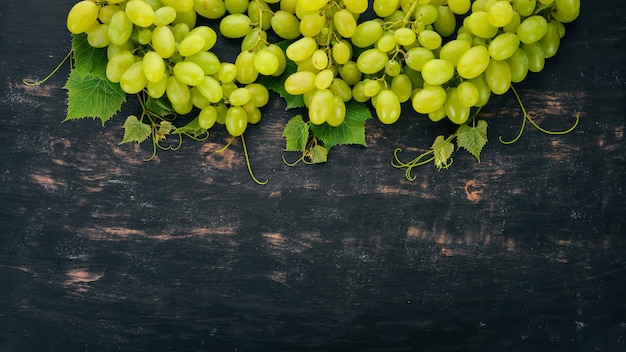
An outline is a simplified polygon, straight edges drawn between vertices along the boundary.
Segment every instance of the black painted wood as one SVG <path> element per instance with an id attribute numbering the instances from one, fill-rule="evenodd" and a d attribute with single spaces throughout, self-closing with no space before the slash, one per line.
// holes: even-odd
<path id="1" fill-rule="evenodd" d="M 580 127 L 566 136 L 547 136 L 529 127 L 519 142 L 507 147 L 497 141 L 498 136 L 514 137 L 521 122 L 518 106 L 512 94 L 496 97 L 483 112 L 490 117 L 489 141 L 479 165 L 470 155 L 458 151 L 452 169 L 438 172 L 432 167 L 420 168 L 416 182 L 405 181 L 403 172 L 389 166 L 394 148 L 402 147 L 407 157 L 430 145 L 436 133 L 448 133 L 445 125 L 433 125 L 408 113 L 395 125 L 383 128 L 373 120 L 367 122 L 369 147 L 335 147 L 327 165 L 287 167 L 282 160 L 282 126 L 292 115 L 277 97 L 264 112 L 264 121 L 246 134 L 255 175 L 270 182 L 260 187 L 250 180 L 239 143 L 221 154 L 214 153 L 228 138 L 219 133 L 206 143 L 187 141 L 178 152 L 161 152 L 152 163 L 141 160 L 151 152 L 148 146 L 119 145 L 123 115 L 134 112 L 133 102 L 104 128 L 95 120 L 61 123 L 65 113 L 65 91 L 61 90 L 68 71 L 64 68 L 45 85 L 34 88 L 22 85 L 22 78 L 43 78 L 69 50 L 69 37 L 64 28 L 65 15 L 74 1 L 6 0 L 0 13 L 0 136 L 3 148 L 0 164 L 0 351 L 416 351 L 622 351 L 626 344 L 625 184 L 626 176 L 624 132 L 626 7 L 622 3 L 605 0 L 584 3 L 581 18 L 570 26 L 557 57 L 549 60 L 545 70 L 517 86 L 528 108 L 542 125 L 556 130 L 570 124 L 574 110 L 581 114 Z"/>

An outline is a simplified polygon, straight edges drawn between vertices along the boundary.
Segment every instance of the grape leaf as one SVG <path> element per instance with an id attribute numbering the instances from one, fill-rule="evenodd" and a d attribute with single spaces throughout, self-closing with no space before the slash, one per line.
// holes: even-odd
<path id="1" fill-rule="evenodd" d="M 354 144 L 367 146 L 365 139 L 365 121 L 373 116 L 366 105 L 352 100 L 346 103 L 346 115 L 343 123 L 335 128 L 326 123 L 319 125 L 311 125 L 311 130 L 315 136 L 321 140 L 329 151 L 333 146 L 337 145 Z"/>
<path id="2" fill-rule="evenodd" d="M 285 99 L 287 104 L 286 109 L 305 107 L 303 95 L 292 95 L 288 93 L 284 87 L 285 80 L 293 73 L 297 72 L 297 64 L 287 58 L 286 59 L 286 67 L 283 73 L 279 77 L 269 76 L 264 76 L 258 81 L 268 89 L 275 92 Z M 276 44 L 284 51 L 294 41 L 288 41 L 286 40 Z"/>
<path id="3" fill-rule="evenodd" d="M 286 146 L 285 151 L 297 151 L 304 152 L 306 149 L 309 136 L 309 123 L 303 121 L 302 115 L 296 115 L 286 124 L 283 130 L 282 137 L 286 137 Z"/>
<path id="4" fill-rule="evenodd" d="M 319 145 L 315 145 L 311 151 L 311 163 L 317 164 L 318 163 L 323 163 L 327 162 L 327 160 L 328 150 L 323 146 Z"/>
<path id="5" fill-rule="evenodd" d="M 148 97 L 145 102 L 145 109 L 158 116 L 164 117 L 170 115 L 174 115 L 175 113 L 168 98 L 165 95 L 160 98 L 156 98 Z"/>
<path id="6" fill-rule="evenodd" d="M 487 141 L 487 122 L 484 120 L 479 120 L 476 126 L 470 126 L 466 124 L 460 125 L 456 133 L 457 139 L 457 144 L 459 148 L 462 147 L 475 156 L 479 163 L 480 161 L 480 153 Z"/>
<path id="7" fill-rule="evenodd" d="M 107 55 L 106 49 L 92 47 L 88 42 L 86 34 L 82 33 L 83 34 L 77 34 L 72 36 L 72 48 L 74 60 L 74 65 L 73 70 L 82 77 L 92 75 L 103 79 L 107 79 L 106 75 Z"/>
<path id="8" fill-rule="evenodd" d="M 449 139 L 444 139 L 444 136 L 440 135 L 436 137 L 436 138 L 431 148 L 433 149 L 435 161 L 434 162 L 438 169 L 447 168 L 451 165 L 451 161 L 450 156 L 454 150 L 454 146 Z"/>
<path id="9" fill-rule="evenodd" d="M 120 110 L 122 105 L 126 100 L 126 94 L 121 88 L 119 84 L 110 82 L 105 78 L 89 75 L 81 76 L 75 69 L 71 71 L 67 81 L 63 88 L 68 91 L 67 115 L 64 121 L 89 117 L 96 118 L 100 118 L 103 126 L 108 120 Z"/>
<path id="10" fill-rule="evenodd" d="M 177 128 L 176 127 L 173 133 L 182 134 L 186 134 L 190 135 L 194 137 L 199 137 L 207 133 L 207 130 L 201 127 L 199 123 L 199 118 L 197 117 L 191 121 L 184 126 Z"/>
<path id="11" fill-rule="evenodd" d="M 122 127 L 124 128 L 124 135 L 123 140 L 118 144 L 122 144 L 134 141 L 140 143 L 146 139 L 151 135 L 152 131 L 152 127 L 138 120 L 137 116 L 133 115 L 129 115 L 126 120 Z"/>

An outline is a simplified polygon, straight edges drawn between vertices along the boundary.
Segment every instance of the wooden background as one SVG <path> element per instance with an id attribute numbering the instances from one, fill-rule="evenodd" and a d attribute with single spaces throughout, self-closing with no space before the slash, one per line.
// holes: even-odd
<path id="1" fill-rule="evenodd" d="M 497 137 L 513 138 L 522 118 L 513 94 L 495 97 L 483 114 L 489 117 L 489 139 L 480 164 L 463 150 L 455 153 L 452 169 L 437 172 L 433 165 L 418 169 L 416 182 L 405 181 L 403 172 L 390 166 L 394 147 L 404 147 L 406 158 L 429 146 L 437 134 L 451 132 L 446 124 L 433 124 L 407 110 L 399 123 L 384 128 L 374 120 L 367 121 L 367 147 L 334 147 L 327 165 L 287 167 L 282 161 L 282 127 L 293 114 L 277 97 L 265 111 L 262 123 L 245 134 L 256 177 L 270 180 L 264 187 L 251 182 L 239 143 L 220 155 L 213 152 L 228 140 L 219 132 L 204 144 L 187 140 L 178 152 L 160 152 L 154 162 L 141 161 L 152 152 L 148 146 L 120 145 L 124 115 L 137 112 L 133 102 L 103 128 L 97 120 L 64 122 L 67 66 L 42 87 L 25 87 L 21 80 L 43 78 L 69 50 L 70 38 L 65 29 L 65 15 L 74 1 L 4 0 L 0 17 L 0 142 L 0 352 L 35 351 L 623 351 L 626 346 L 626 251 L 625 71 L 626 5 L 612 0 L 584 1 L 581 17 L 568 30 L 557 57 L 549 60 L 545 69 L 517 86 L 527 107 L 543 127 L 561 130 L 572 123 L 574 110 L 580 112 L 580 126 L 567 136 L 547 136 L 530 127 L 518 142 L 508 147 L 499 143 Z"/>

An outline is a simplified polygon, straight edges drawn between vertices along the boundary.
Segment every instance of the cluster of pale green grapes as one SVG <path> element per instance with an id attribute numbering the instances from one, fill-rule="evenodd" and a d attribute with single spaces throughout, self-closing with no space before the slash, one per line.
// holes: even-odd
<path id="1" fill-rule="evenodd" d="M 428 115 L 431 120 L 438 121 L 447 118 L 459 125 L 469 120 L 471 108 L 485 105 L 492 94 L 502 94 L 509 90 L 511 83 L 521 82 L 529 72 L 537 72 L 543 69 L 546 59 L 555 55 L 565 31 L 564 23 L 571 22 L 579 16 L 580 0 L 374 0 L 372 6 L 376 17 L 356 23 L 368 6 L 365 0 L 318 0 L 297 2 L 296 14 L 300 20 L 300 30 L 303 36 L 287 48 L 286 56 L 298 64 L 298 71 L 285 80 L 285 89 L 292 94 L 303 94 L 311 122 L 317 124 L 326 123 L 335 126 L 341 123 L 345 115 L 344 102 L 353 99 L 360 102 L 371 101 L 379 120 L 387 124 L 396 122 L 401 114 L 401 104 L 410 100 L 415 111 Z"/>

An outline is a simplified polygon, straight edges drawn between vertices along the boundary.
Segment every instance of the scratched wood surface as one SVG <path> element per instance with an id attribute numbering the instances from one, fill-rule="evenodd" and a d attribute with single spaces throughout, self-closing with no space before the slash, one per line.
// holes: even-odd
<path id="1" fill-rule="evenodd" d="M 228 139 L 219 133 L 203 144 L 187 140 L 178 152 L 160 152 L 152 162 L 141 161 L 152 151 L 146 146 L 121 145 L 123 114 L 133 113 L 137 107 L 129 102 L 123 113 L 104 127 L 91 120 L 64 123 L 66 67 L 42 87 L 24 87 L 21 80 L 43 78 L 69 50 L 69 37 L 64 28 L 65 15 L 74 1 L 6 0 L 0 13 L 0 140 L 0 351 L 427 351 L 622 351 L 626 346 L 626 216 L 625 71 L 626 6 L 607 0 L 584 3 L 581 18 L 569 27 L 557 57 L 548 61 L 545 70 L 517 86 L 528 109 L 542 126 L 557 130 L 570 125 L 574 111 L 580 112 L 580 126 L 567 136 L 547 136 L 529 127 L 517 144 L 504 146 L 497 137 L 513 138 L 522 120 L 513 95 L 495 97 L 483 113 L 490 118 L 489 140 L 479 165 L 468 153 L 456 152 L 452 168 L 438 173 L 432 165 L 416 170 L 417 180 L 409 183 L 390 163 L 394 148 L 402 147 L 407 158 L 431 144 L 435 135 L 450 132 L 448 126 L 431 124 L 407 112 L 399 123 L 383 128 L 373 120 L 367 121 L 367 147 L 335 147 L 327 165 L 287 167 L 282 160 L 282 127 L 292 114 L 277 97 L 264 112 L 264 121 L 246 134 L 254 174 L 270 183 L 260 187 L 249 179 L 240 143 L 219 154 L 215 153 Z"/>

